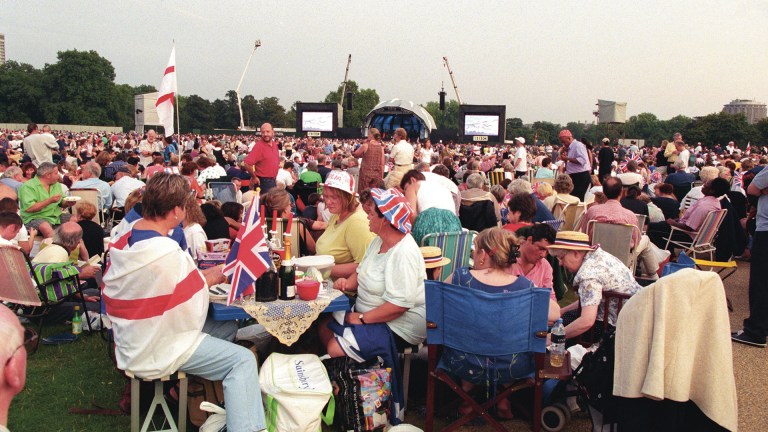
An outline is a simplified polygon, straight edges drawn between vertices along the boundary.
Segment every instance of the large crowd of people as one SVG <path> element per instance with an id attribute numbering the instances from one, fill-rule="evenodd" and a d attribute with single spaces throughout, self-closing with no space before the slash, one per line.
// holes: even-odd
<path id="1" fill-rule="evenodd" d="M 198 270 L 197 261 L 207 240 L 235 238 L 254 195 L 260 193 L 268 215 L 295 216 L 301 226 L 303 254 L 331 255 L 336 260 L 331 272 L 335 289 L 356 295 L 356 306 L 343 323 L 324 320 L 318 332 L 328 355 L 367 360 L 377 355 L 393 363 L 404 347 L 425 342 L 424 281 L 428 277 L 419 247 L 429 234 L 475 230 L 473 264 L 440 277 L 451 283 L 490 292 L 506 292 L 531 286 L 550 290 L 549 323 L 563 317 L 567 339 L 575 341 L 590 329 L 616 325 L 617 310 L 610 305 L 607 324 L 602 322 L 605 290 L 633 294 L 643 289 L 638 279 L 654 280 L 676 251 L 667 249 L 669 237 L 690 241 L 711 210 L 728 209 L 727 233 L 717 239 L 717 260 L 738 259 L 766 261 L 768 250 L 768 148 L 688 144 L 679 133 L 656 145 L 621 145 L 606 138 L 595 145 L 562 129 L 555 143 L 527 143 L 523 137 L 497 146 L 410 139 L 405 129 L 397 129 L 389 142 L 373 127 L 364 138 L 346 139 L 276 136 L 271 124 L 262 125 L 257 135 L 187 134 L 163 138 L 156 133 L 76 133 L 29 125 L 26 131 L 4 131 L 0 137 L 0 244 L 18 246 L 38 262 L 86 261 L 104 252 L 103 239 L 110 236 L 110 265 L 100 285 L 84 294 L 95 305 L 101 295 L 115 330 L 117 366 L 145 378 L 158 378 L 178 370 L 224 382 L 228 430 L 246 431 L 265 429 L 255 361 L 249 351 L 234 344 L 235 328 L 207 319 L 208 286 L 225 281 L 221 266 Z M 750 315 L 733 340 L 764 348 L 768 331 L 768 279 L 765 268 L 753 264 L 750 275 Z M 635 226 L 630 245 L 639 258 L 636 273 L 590 240 L 592 221 Z M 498 368 L 523 378 L 532 371 L 531 358 L 509 367 L 509 359 L 497 359 Z M 67 199 L 77 189 L 95 189 L 99 195 L 96 203 Z M 211 184 L 231 183 L 236 194 L 222 203 Z M 18 369 L 15 352 L 2 349 L 0 362 Z M 576 301 L 561 308 L 558 304 L 569 286 L 577 292 Z M 61 321 L 71 318 L 74 304 L 65 303 L 54 316 Z M 77 267 L 82 279 L 92 279 L 97 267 L 89 264 Z M 6 328 L 9 343 L 20 344 L 16 329 Z M 498 406 L 501 417 L 511 417 L 508 404 Z M 465 389 L 479 384 L 462 375 Z M 451 351 L 444 354 L 457 362 L 463 354 Z M 7 383 L 16 392 L 24 380 Z M 167 296 L 175 300 L 165 305 L 156 300 Z M 570 207 L 582 210 L 570 221 Z"/>

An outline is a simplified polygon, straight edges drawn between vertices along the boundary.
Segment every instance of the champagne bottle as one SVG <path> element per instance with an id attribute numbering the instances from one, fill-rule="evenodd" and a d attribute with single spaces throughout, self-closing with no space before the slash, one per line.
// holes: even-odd
<path id="1" fill-rule="evenodd" d="M 255 282 L 255 300 L 261 302 L 267 302 L 276 300 L 278 294 L 280 278 L 276 267 L 274 261 L 270 259 L 269 267 L 266 272 L 259 276 Z M 268 251 L 270 258 L 272 258 L 272 252 L 270 242 L 267 242 Z"/>
<path id="2" fill-rule="evenodd" d="M 284 239 L 284 257 L 280 269 L 280 286 L 279 299 L 284 300 L 294 300 L 296 290 L 295 283 L 295 268 L 291 260 L 290 245 L 290 234 L 285 234 Z"/>

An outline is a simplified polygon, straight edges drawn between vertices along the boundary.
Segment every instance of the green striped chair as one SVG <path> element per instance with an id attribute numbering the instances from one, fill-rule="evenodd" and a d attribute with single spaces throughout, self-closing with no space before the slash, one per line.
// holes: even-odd
<path id="1" fill-rule="evenodd" d="M 421 246 L 435 246 L 441 249 L 443 256 L 448 258 L 452 261 L 441 269 L 440 280 L 444 279 L 452 273 L 457 268 L 470 265 L 472 247 L 474 238 L 478 234 L 477 231 L 462 231 L 460 232 L 446 232 L 429 234 L 422 239 Z"/>

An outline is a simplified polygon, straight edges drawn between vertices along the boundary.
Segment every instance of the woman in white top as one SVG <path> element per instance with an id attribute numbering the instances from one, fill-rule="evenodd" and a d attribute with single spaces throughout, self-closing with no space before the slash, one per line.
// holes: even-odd
<path id="1" fill-rule="evenodd" d="M 207 236 L 202 227 L 206 223 L 206 219 L 202 212 L 200 206 L 192 196 L 187 202 L 185 206 L 186 214 L 183 221 L 183 229 L 189 253 L 197 264 L 199 254 L 206 251 L 206 246 Z"/>
<path id="2" fill-rule="evenodd" d="M 411 215 L 411 222 L 413 226 L 412 234 L 418 245 L 423 238 L 430 233 L 449 232 L 461 232 L 461 223 L 455 212 L 455 203 L 450 191 L 435 181 L 427 181 L 424 174 L 416 170 L 410 170 L 403 176 L 400 186 L 413 211 Z"/>

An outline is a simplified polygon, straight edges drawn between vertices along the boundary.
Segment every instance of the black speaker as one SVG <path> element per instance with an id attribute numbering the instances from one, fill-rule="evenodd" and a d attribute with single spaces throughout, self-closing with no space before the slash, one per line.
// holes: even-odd
<path id="1" fill-rule="evenodd" d="M 444 91 L 440 91 L 439 94 L 439 108 L 441 111 L 445 111 L 445 100 L 446 92 Z"/>
<path id="2" fill-rule="evenodd" d="M 352 110 L 353 108 L 353 104 L 352 99 L 353 94 L 351 91 L 347 91 L 346 94 L 346 109 L 348 110 Z"/>

